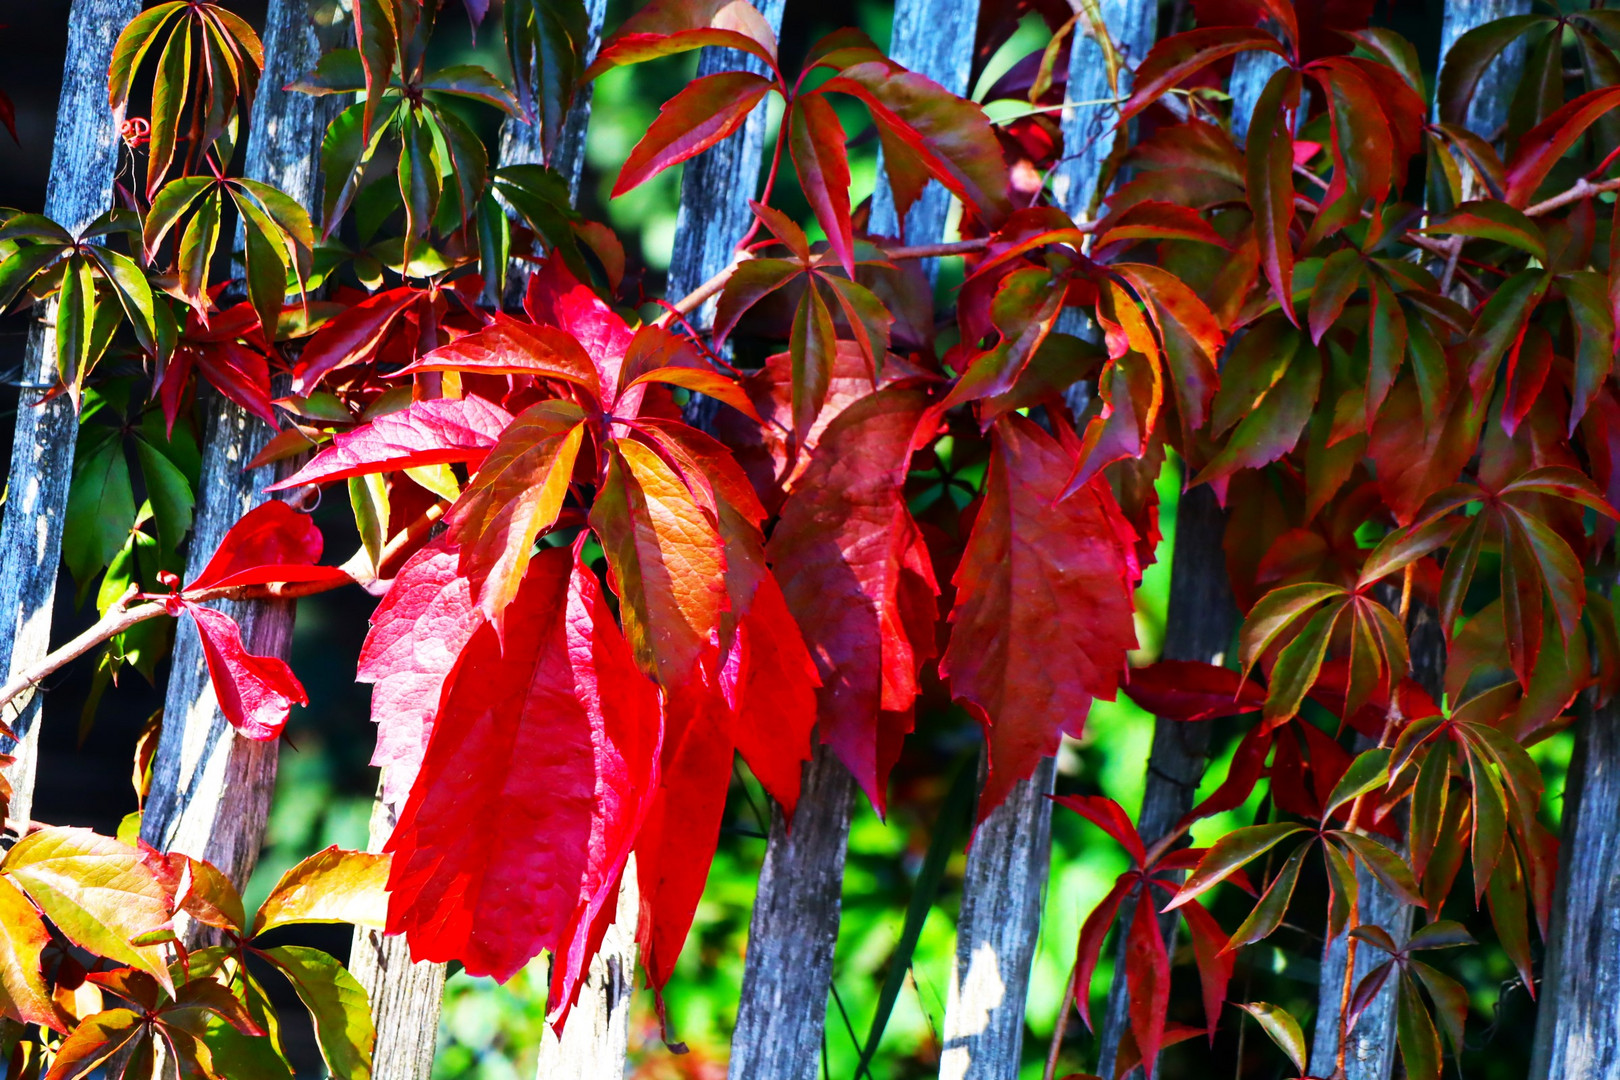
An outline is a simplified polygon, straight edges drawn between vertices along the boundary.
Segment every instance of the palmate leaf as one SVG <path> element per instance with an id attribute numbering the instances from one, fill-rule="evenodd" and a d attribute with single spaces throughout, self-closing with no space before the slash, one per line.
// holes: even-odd
<path id="1" fill-rule="evenodd" d="M 1241 1008 L 1255 1018 L 1272 1041 L 1287 1055 L 1301 1075 L 1305 1073 L 1309 1048 L 1299 1024 L 1289 1012 L 1263 1001 L 1239 1004 Z"/>
<path id="2" fill-rule="evenodd" d="M 0 866 L 0 872 L 23 890 L 66 938 L 95 955 L 145 971 L 171 995 L 174 989 L 161 946 L 134 946 L 131 941 L 168 925 L 170 898 L 155 875 L 143 865 L 135 849 L 85 829 L 46 827 L 30 834 L 13 846 Z"/>
<path id="3" fill-rule="evenodd" d="M 542 949 L 557 950 L 593 921 L 591 907 L 617 876 L 652 796 L 661 716 L 656 686 L 640 673 L 592 572 L 563 548 L 549 548 L 534 559 L 512 607 L 503 645 L 488 624 L 474 633 L 442 699 L 439 726 L 390 842 L 389 931 L 406 933 L 414 958 L 462 961 L 470 972 L 507 978 Z M 483 837 L 479 843 L 464 843 L 470 828 Z M 469 759 L 487 763 L 485 768 L 468 770 Z"/>

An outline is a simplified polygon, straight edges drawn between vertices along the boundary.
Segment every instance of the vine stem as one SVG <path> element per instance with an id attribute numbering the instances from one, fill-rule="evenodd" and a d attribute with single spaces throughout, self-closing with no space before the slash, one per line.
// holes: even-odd
<path id="1" fill-rule="evenodd" d="M 1055 1026 L 1041 1080 L 1054 1080 L 1064 1038 L 1068 1024 L 1070 1007 L 1077 992 L 1088 992 L 1090 988 L 1082 989 L 1077 987 L 1078 957 L 1075 964 L 1071 966 L 1064 992 L 1061 997 Z"/>
<path id="2" fill-rule="evenodd" d="M 107 614 L 82 633 L 17 674 L 0 689 L 0 708 L 77 658 L 140 623 L 167 614 L 165 603 L 151 600 L 131 607 L 128 603 L 139 595 L 132 586 Z M 362 549 L 339 567 L 347 578 L 309 582 L 286 582 L 194 590 L 180 594 L 188 601 L 293 599 L 326 592 L 347 584 L 371 585 L 382 579 L 372 567 L 369 555 Z M 447 509 L 444 503 L 438 503 L 393 537 L 380 553 L 379 566 L 385 565 L 426 534 Z"/>

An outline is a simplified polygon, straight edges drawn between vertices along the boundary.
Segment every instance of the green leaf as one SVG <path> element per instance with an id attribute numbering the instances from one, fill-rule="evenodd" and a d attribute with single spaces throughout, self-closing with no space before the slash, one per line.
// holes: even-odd
<path id="1" fill-rule="evenodd" d="M 365 989 L 336 959 L 319 950 L 302 946 L 282 946 L 257 951 L 272 962 L 289 980 L 314 1021 L 317 1042 L 330 1074 L 343 1080 L 370 1080 L 376 1035 Z"/>
<path id="2" fill-rule="evenodd" d="M 1408 951 L 1456 947 L 1475 944 L 1475 940 L 1463 925 L 1452 920 L 1438 920 L 1415 930 L 1408 941 L 1407 947 Z"/>
<path id="3" fill-rule="evenodd" d="M 387 903 L 386 887 L 390 861 L 389 856 L 341 849 L 334 845 L 311 856 L 286 871 L 260 907 L 253 924 L 252 936 L 286 924 L 317 922 L 342 922 L 381 930 L 386 923 Z"/>
<path id="4" fill-rule="evenodd" d="M 1375 839 L 1345 830 L 1335 830 L 1330 835 L 1355 854 L 1387 889 L 1404 903 L 1414 906 L 1421 906 L 1423 902 L 1417 883 L 1410 869 L 1399 855 Z"/>
<path id="5" fill-rule="evenodd" d="M 233 191 L 233 199 L 242 218 L 245 271 L 249 298 L 266 335 L 273 335 L 286 299 L 290 264 L 289 253 L 274 222 L 249 199 L 240 197 Z"/>
<path id="6" fill-rule="evenodd" d="M 357 530 L 373 567 L 380 566 L 381 552 L 388 538 L 389 508 L 386 486 L 386 477 L 381 473 L 349 477 L 347 484 Z"/>
<path id="7" fill-rule="evenodd" d="M 1265 891 L 1256 906 L 1240 926 L 1235 930 L 1223 951 L 1228 952 L 1262 939 L 1272 933 L 1281 923 L 1286 914 L 1304 860 L 1313 846 L 1309 840 L 1295 848 Z"/>
<path id="8" fill-rule="evenodd" d="M 99 245 L 88 245 L 87 255 L 96 264 L 111 287 L 142 348 L 152 353 L 156 348 L 156 328 L 153 293 L 145 275 L 137 264 L 129 257 Z"/>
<path id="9" fill-rule="evenodd" d="M 1263 716 L 1268 723 L 1277 723 L 1294 716 L 1319 674 L 1335 626 L 1346 605 L 1345 600 L 1329 604 L 1312 617 L 1297 637 L 1286 645 L 1278 655 L 1268 687 Z"/>
<path id="10" fill-rule="evenodd" d="M 1468 1006 L 1467 992 L 1460 983 L 1429 965 L 1420 961 L 1413 960 L 1408 963 L 1409 974 L 1416 977 L 1428 991 L 1436 1006 L 1441 1023 L 1452 1046 L 1454 1054 L 1460 1055 L 1464 1048 L 1464 1035 Z M 1471 937 L 1467 943 L 1472 943 Z"/>
<path id="11" fill-rule="evenodd" d="M 41 272 L 55 263 L 70 247 L 48 244 L 21 245 L 0 263 L 0 311 L 4 311 L 28 286 Z"/>
<path id="12" fill-rule="evenodd" d="M 1327 820 L 1335 810 L 1359 796 L 1389 782 L 1389 771 L 1390 751 L 1386 748 L 1375 748 L 1360 753 L 1350 764 L 1330 794 L 1324 807 L 1323 820 Z"/>
<path id="13" fill-rule="evenodd" d="M 76 462 L 64 519 L 63 560 L 82 589 L 110 562 L 126 542 L 135 519 L 136 511 L 127 461 L 121 441 L 114 432 Z"/>
<path id="14" fill-rule="evenodd" d="M 195 500 L 194 494 L 184 474 L 171 460 L 141 437 L 137 435 L 134 440 L 136 452 L 152 507 L 160 544 L 166 553 L 174 553 L 192 525 Z"/>
<path id="15" fill-rule="evenodd" d="M 1546 242 L 1541 228 L 1521 211 L 1495 199 L 1466 202 L 1441 220 L 1417 231 L 1432 235 L 1455 235 L 1492 240 L 1526 252 L 1544 265 L 1548 260 Z"/>
<path id="16" fill-rule="evenodd" d="M 73 255 L 68 260 L 62 282 L 56 315 L 57 371 L 76 403 L 93 357 L 93 327 L 97 305 L 95 279 L 89 263 L 83 256 Z"/>
<path id="17" fill-rule="evenodd" d="M 180 117 L 189 95 L 191 72 L 190 42 L 192 25 L 191 20 L 184 19 L 177 22 L 165 45 L 153 84 L 146 192 L 149 199 L 155 195 L 170 166 L 179 136 Z"/>
<path id="18" fill-rule="evenodd" d="M 1184 904 L 1211 888 L 1229 875 L 1289 837 L 1308 830 L 1304 826 L 1286 823 L 1273 823 L 1240 828 L 1222 837 L 1211 846 L 1177 894 L 1164 910 L 1171 910 Z"/>
<path id="19" fill-rule="evenodd" d="M 64 936 L 91 953 L 150 973 L 172 996 L 174 989 L 161 948 L 132 946 L 130 940 L 165 926 L 170 920 L 169 899 L 157 878 L 141 861 L 136 851 L 111 838 L 80 828 L 46 827 L 21 839 L 6 856 L 0 870 L 25 891 Z"/>
<path id="20" fill-rule="evenodd" d="M 217 187 L 202 198 L 182 235 L 178 255 L 179 288 L 182 295 L 191 305 L 201 311 L 207 310 L 210 302 L 208 297 L 209 269 L 219 237 L 222 200 Z"/>
<path id="21" fill-rule="evenodd" d="M 836 354 L 836 336 L 830 310 L 813 280 L 806 289 L 797 308 L 792 325 L 789 345 L 792 373 L 792 397 L 794 429 L 799 438 L 804 438 L 813 426 L 827 395 Z"/>
<path id="22" fill-rule="evenodd" d="M 1256 1019 L 1269 1037 L 1292 1061 L 1300 1074 L 1304 1074 L 1307 1068 L 1308 1047 L 1299 1024 L 1287 1011 L 1265 1002 L 1242 1003 L 1238 1006 Z"/>
<path id="23" fill-rule="evenodd" d="M 1409 979 L 1403 978 L 1399 982 L 1397 1005 L 1397 1039 L 1403 1065 L 1410 1080 L 1439 1080 L 1441 1069 L 1441 1050 L 1438 1034 L 1416 988 Z"/>

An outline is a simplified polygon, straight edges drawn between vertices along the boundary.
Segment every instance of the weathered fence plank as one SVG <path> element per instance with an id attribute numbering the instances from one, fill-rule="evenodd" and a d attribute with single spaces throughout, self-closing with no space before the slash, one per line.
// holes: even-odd
<path id="1" fill-rule="evenodd" d="M 1576 744 L 1563 793 L 1563 825 L 1558 870 L 1539 992 L 1539 1006 L 1529 1074 L 1531 1080 L 1580 1077 L 1584 1080 L 1615 1080 L 1620 1077 L 1620 835 L 1614 824 L 1620 817 L 1620 698 L 1595 711 L 1585 694 L 1579 702 Z"/>
<path id="2" fill-rule="evenodd" d="M 737 1023 L 732 1041 L 728 1076 L 734 1080 L 810 1080 L 816 1075 L 841 910 L 841 895 L 849 822 L 855 796 L 854 778 L 826 747 L 818 747 L 806 771 L 791 831 L 779 807 L 773 803 L 771 829 L 755 898 Z"/>
<path id="3" fill-rule="evenodd" d="M 1028 982 L 1040 925 L 1041 902 L 1047 877 L 1050 848 L 1051 805 L 1049 799 L 1055 774 L 1055 759 L 1043 758 L 1032 777 L 1014 786 L 1007 799 L 978 826 L 967 858 L 957 930 L 957 942 L 942 1034 L 941 1080 L 1017 1077 L 1021 1060 Z M 986 759 L 981 756 L 981 781 Z"/>
<path id="4" fill-rule="evenodd" d="M 3 522 L 0 526 L 0 609 L 8 623 L 0 634 L 0 669 L 10 678 L 46 655 L 49 649 L 51 621 L 77 430 L 77 416 L 66 394 L 40 406 L 37 395 L 57 382 L 53 302 L 31 327 L 22 371 Z M 74 234 L 110 207 L 122 116 L 109 110 L 106 79 L 114 42 L 125 23 L 141 9 L 140 0 L 74 0 L 68 15 L 68 40 L 44 213 Z M 17 734 L 20 742 L 0 738 L 0 751 L 16 758 L 3 772 L 14 789 L 8 815 L 24 829 L 31 815 L 43 699 L 31 689 L 9 703 L 0 716 Z"/>
<path id="5" fill-rule="evenodd" d="M 1344 1075 L 1347 1080 L 1383 1080 L 1392 1075 L 1396 1053 L 1396 986 L 1392 980 L 1364 1011 L 1344 1041 Z M 1339 1004 L 1343 998 L 1346 968 L 1350 958 L 1347 932 L 1325 942 L 1318 984 L 1319 1001 L 1310 1062 L 1313 1073 L 1329 1076 L 1338 1066 L 1340 1031 Z M 1522 61 L 1522 49 L 1510 49 L 1491 67 L 1477 89 L 1466 120 L 1470 129 L 1488 138 L 1503 124 Z M 1434 610 L 1419 607 L 1412 614 L 1409 645 L 1414 677 L 1438 702 L 1442 688 L 1447 646 Z M 1393 896 L 1363 865 L 1357 865 L 1359 923 L 1379 926 L 1401 944 L 1410 936 L 1413 910 Z M 1447 0 L 1442 27 L 1440 61 L 1461 34 L 1488 21 L 1529 10 L 1526 0 Z M 1357 950 L 1351 975 L 1352 988 L 1385 957 L 1378 950 L 1364 947 Z M 1359 738 L 1355 748 L 1359 752 L 1373 745 Z M 1467 304 L 1469 297 L 1454 297 Z"/>
<path id="6" fill-rule="evenodd" d="M 1222 544 L 1226 517 L 1208 484 L 1184 492 L 1178 505 L 1163 653 L 1164 659 L 1223 664 L 1233 646 L 1237 615 L 1229 588 Z M 1156 718 L 1138 826 L 1141 835 L 1150 845 L 1169 832 L 1190 809 L 1207 761 L 1211 723 Z M 1127 1025 L 1128 994 L 1126 989 L 1124 940 L 1121 934 L 1115 957 L 1115 972 L 1101 1029 L 1098 1074 L 1111 1076 L 1119 1045 Z M 1134 898 L 1123 906 L 1116 926 L 1127 926 L 1136 902 Z M 1173 935 L 1179 921 L 1174 914 L 1161 920 L 1161 931 Z"/>
<path id="7" fill-rule="evenodd" d="M 275 780 L 278 744 L 241 738 L 218 709 L 196 627 L 182 619 L 176 633 L 162 729 L 142 825 L 142 838 L 162 851 L 179 851 L 215 864 L 240 887 L 245 886 L 259 855 Z M 319 206 L 319 148 L 336 103 L 282 89 L 314 66 L 321 52 L 307 0 L 275 0 L 267 11 L 264 37 L 266 69 L 253 107 L 244 173 L 279 187 L 304 206 Z M 202 419 L 202 469 L 187 560 L 187 579 L 202 571 L 230 527 L 249 510 L 267 500 L 264 488 L 278 477 L 278 468 L 243 469 L 275 432 L 211 388 L 199 388 Z M 290 601 L 222 602 L 219 606 L 241 625 L 243 643 L 253 654 L 287 657 L 292 637 L 293 605 Z"/>

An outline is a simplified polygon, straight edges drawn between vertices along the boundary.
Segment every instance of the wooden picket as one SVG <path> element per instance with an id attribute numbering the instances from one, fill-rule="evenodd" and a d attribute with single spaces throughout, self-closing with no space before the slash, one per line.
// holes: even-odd
<path id="1" fill-rule="evenodd" d="M 0 638 L 0 668 L 11 678 L 47 655 L 78 424 L 73 405 L 65 395 L 39 406 L 34 396 L 57 383 L 53 301 L 30 328 L 16 418 L 3 521 L 0 525 L 0 609 L 9 621 Z M 122 116 L 108 110 L 106 73 L 118 32 L 141 8 L 140 0 L 74 0 L 68 14 L 67 47 L 44 213 L 74 234 L 111 207 Z M 16 759 L 3 772 L 13 790 L 8 815 L 23 830 L 31 817 L 43 701 L 36 690 L 24 691 L 0 712 L 19 740 L 0 738 L 0 751 Z"/>

